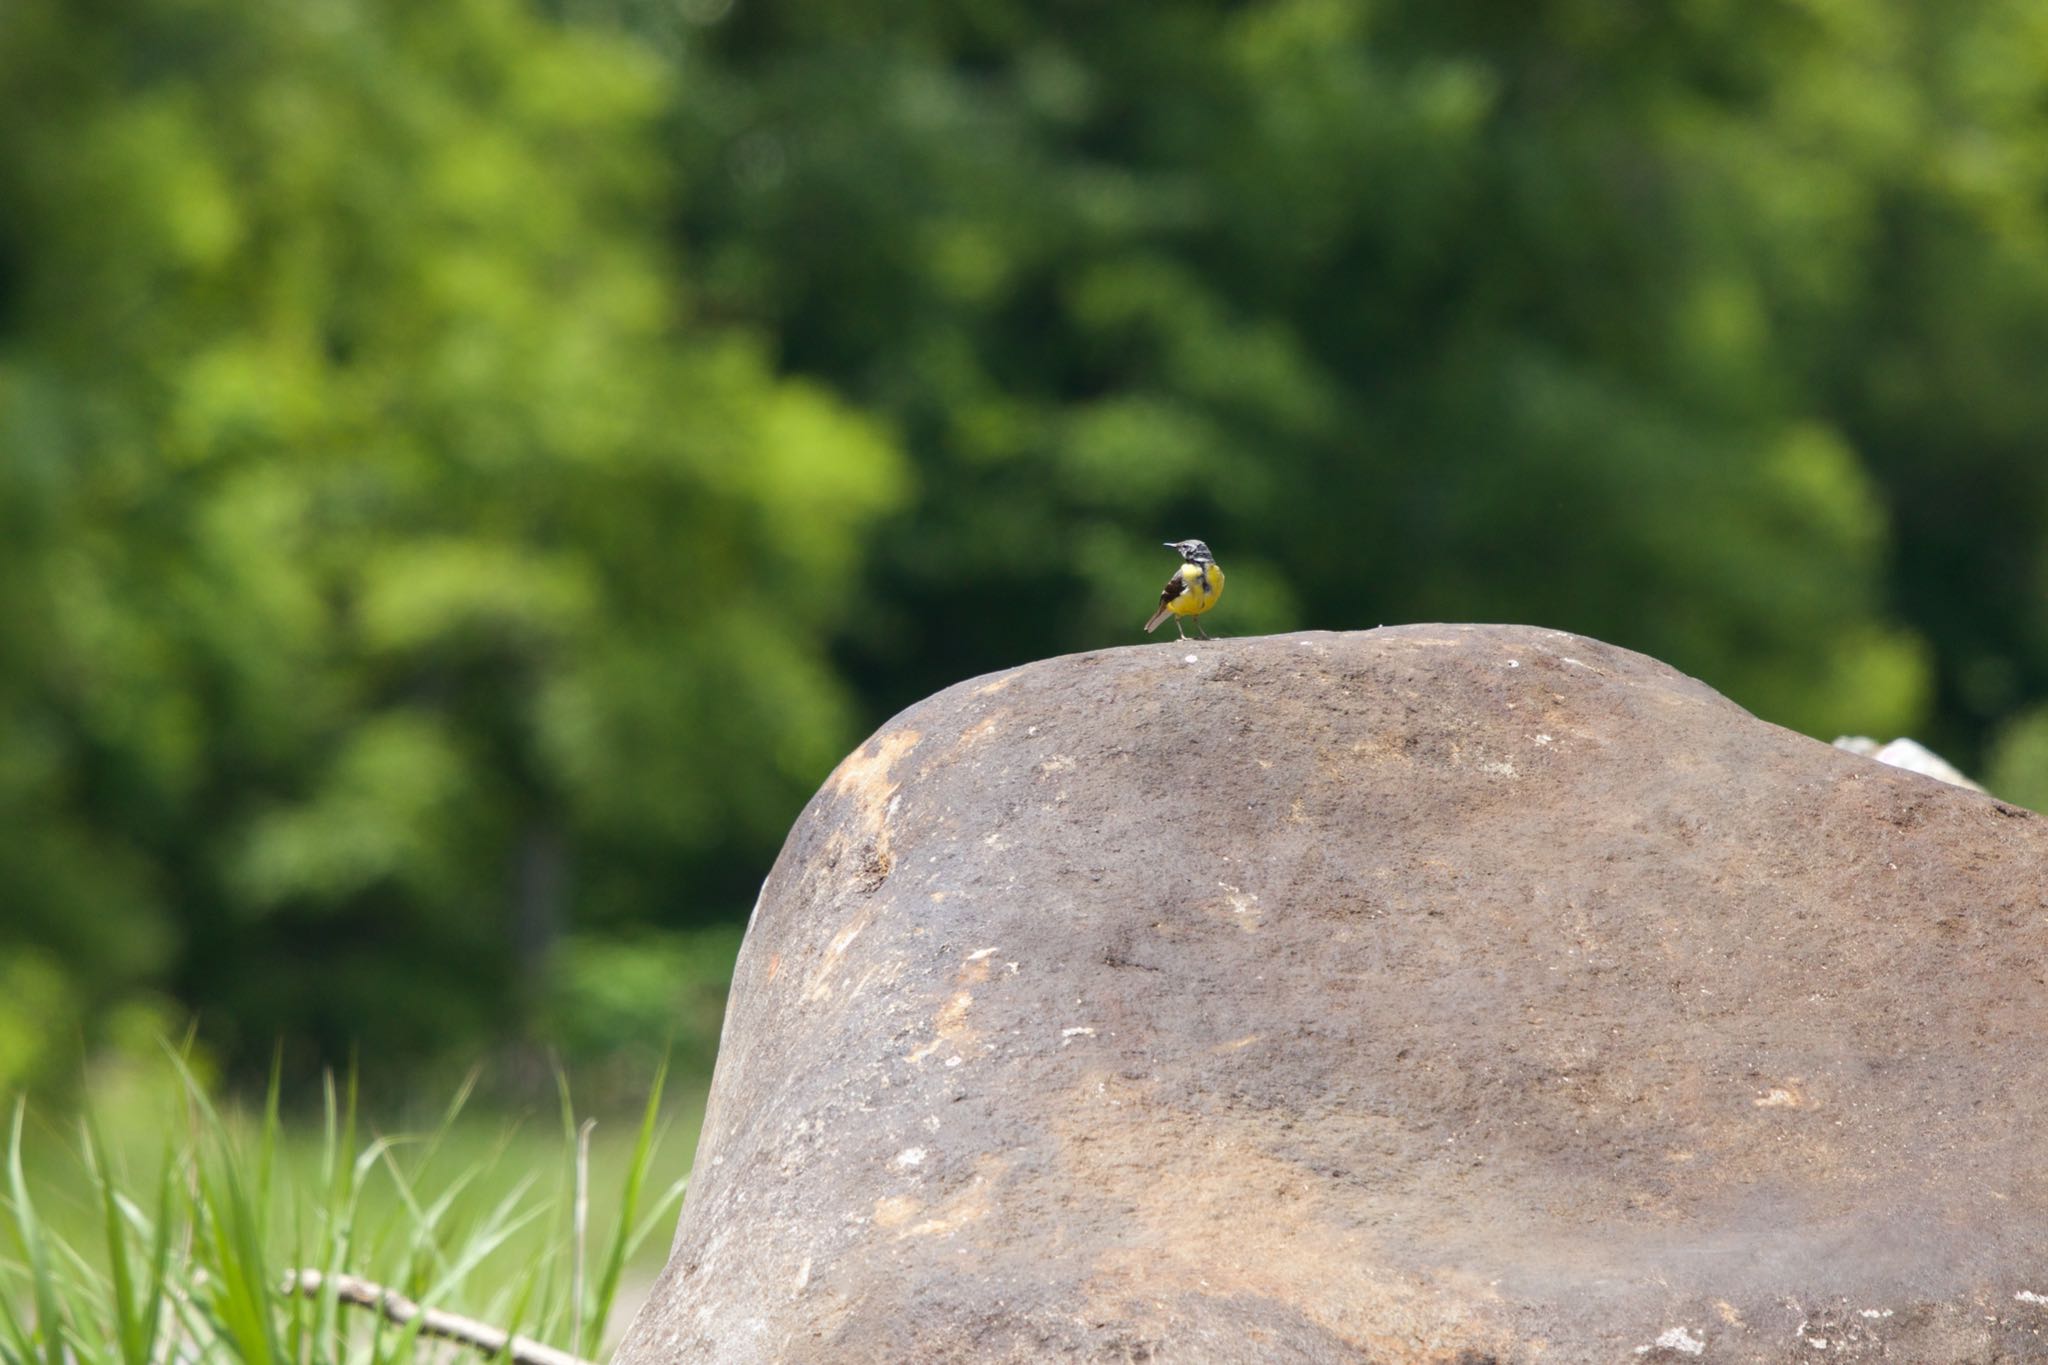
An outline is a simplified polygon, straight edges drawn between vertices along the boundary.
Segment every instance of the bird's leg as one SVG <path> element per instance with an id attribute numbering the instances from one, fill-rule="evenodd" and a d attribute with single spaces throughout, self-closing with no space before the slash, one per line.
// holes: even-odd
<path id="1" fill-rule="evenodd" d="M 1198 616 L 1195 622 L 1200 639 L 1206 640 L 1210 639 L 1202 622 Z"/>
<path id="2" fill-rule="evenodd" d="M 1183 641 L 1186 637 L 1182 616 L 1176 615 L 1174 616 L 1177 632 L 1177 637 Z"/>

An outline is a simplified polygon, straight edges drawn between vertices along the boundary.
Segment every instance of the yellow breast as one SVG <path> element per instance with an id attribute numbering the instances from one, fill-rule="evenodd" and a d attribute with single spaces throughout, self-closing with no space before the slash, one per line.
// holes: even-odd
<path id="1" fill-rule="evenodd" d="M 1215 605 L 1223 590 L 1225 576 L 1219 566 L 1212 564 L 1201 566 L 1190 563 L 1182 566 L 1178 573 L 1186 585 L 1185 589 L 1167 604 L 1169 610 L 1179 616 L 1191 616 L 1202 614 Z"/>

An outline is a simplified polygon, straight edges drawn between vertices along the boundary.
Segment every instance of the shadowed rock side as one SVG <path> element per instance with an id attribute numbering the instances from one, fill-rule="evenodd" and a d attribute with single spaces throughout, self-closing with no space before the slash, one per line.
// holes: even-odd
<path id="1" fill-rule="evenodd" d="M 1121 649 L 1049 661 L 953 687 L 900 715 L 839 767 L 799 821 L 761 896 L 738 967 L 710 1108 L 671 1262 L 620 1351 L 624 1365 L 770 1361 L 1731 1361 L 2048 1359 L 2048 825 L 2032 814 L 1771 727 L 1661 663 L 1580 637 L 1523 627 L 1416 627 Z"/>

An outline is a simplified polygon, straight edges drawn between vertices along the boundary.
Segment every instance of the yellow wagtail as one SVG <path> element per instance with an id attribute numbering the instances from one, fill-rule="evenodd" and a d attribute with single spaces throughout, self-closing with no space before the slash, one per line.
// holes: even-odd
<path id="1" fill-rule="evenodd" d="M 1216 604 L 1224 588 L 1224 575 L 1204 541 L 1192 540 L 1165 543 L 1165 547 L 1180 553 L 1184 562 L 1161 591 L 1158 608 L 1143 628 L 1149 633 L 1171 614 L 1182 639 L 1186 637 L 1182 618 L 1197 618 Z M 1196 620 L 1198 635 L 1208 638 L 1200 622 Z"/>

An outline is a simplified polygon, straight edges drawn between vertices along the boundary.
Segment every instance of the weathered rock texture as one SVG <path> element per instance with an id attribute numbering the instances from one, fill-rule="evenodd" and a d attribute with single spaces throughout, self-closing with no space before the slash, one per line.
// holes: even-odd
<path id="1" fill-rule="evenodd" d="M 1667 666 L 1581 637 L 1528 628 L 1426 626 L 1108 650 L 961 684 L 905 712 L 841 765 L 799 821 L 764 891 L 739 963 L 714 1092 L 671 1263 L 619 1355 L 627 1365 L 720 1361 L 1745 1361 L 2048 1360 L 2048 822 L 1995 800 L 1846 754 L 1762 722 Z"/>

